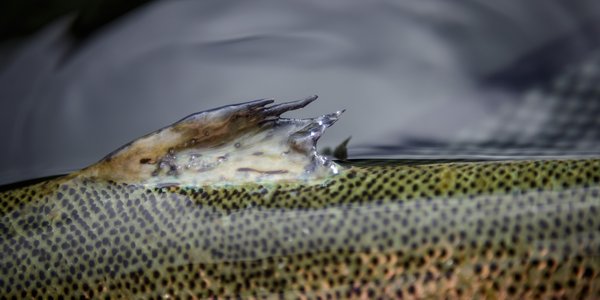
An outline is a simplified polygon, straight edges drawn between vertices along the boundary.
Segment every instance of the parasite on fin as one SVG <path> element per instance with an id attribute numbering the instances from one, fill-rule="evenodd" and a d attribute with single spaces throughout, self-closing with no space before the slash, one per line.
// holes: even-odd
<path id="1" fill-rule="evenodd" d="M 281 114 L 304 107 L 317 99 L 316 95 L 301 100 L 278 104 L 273 104 L 275 100 L 265 99 L 226 106 L 193 114 L 171 125 L 144 136 L 118 149 L 99 162 L 83 170 L 77 175 L 86 178 L 97 178 L 119 182 L 161 185 L 165 184 L 192 185 L 236 184 L 252 182 L 256 183 L 288 181 L 300 181 L 304 182 L 332 175 L 338 173 L 338 166 L 327 158 L 318 154 L 316 150 L 317 141 L 326 129 L 338 120 L 343 110 L 321 116 L 316 118 L 302 119 L 281 118 Z"/>

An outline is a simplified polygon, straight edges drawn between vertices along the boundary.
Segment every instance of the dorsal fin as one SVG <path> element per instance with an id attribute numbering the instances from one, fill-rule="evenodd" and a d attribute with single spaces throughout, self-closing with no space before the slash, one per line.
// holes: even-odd
<path id="1" fill-rule="evenodd" d="M 321 178 L 338 172 L 337 165 L 317 153 L 315 144 L 326 128 L 332 125 L 339 117 L 343 111 L 327 114 L 320 117 L 307 119 L 289 119 L 279 117 L 285 112 L 303 107 L 316 100 L 317 96 L 312 96 L 301 100 L 273 105 L 274 100 L 259 100 L 226 106 L 193 114 L 169 126 L 144 136 L 116 150 L 97 163 L 81 171 L 78 176 L 103 179 L 129 183 L 152 184 L 204 185 L 213 184 L 236 184 L 248 182 L 268 182 L 306 180 Z"/>

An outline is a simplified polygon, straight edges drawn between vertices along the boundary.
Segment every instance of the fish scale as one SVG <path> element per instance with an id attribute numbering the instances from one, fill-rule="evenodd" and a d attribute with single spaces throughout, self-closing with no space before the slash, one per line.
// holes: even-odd
<path id="1" fill-rule="evenodd" d="M 246 185 L 233 187 L 213 188 L 168 187 L 151 189 L 135 185 L 74 179 L 58 179 L 0 194 L 2 213 L 2 293 L 4 297 L 85 298 L 142 298 L 157 297 L 194 298 L 227 297 L 360 297 L 457 298 L 540 297 L 595 298 L 600 296 L 598 277 L 600 258 L 599 184 L 600 160 L 551 160 L 530 162 L 477 162 L 407 166 L 402 164 L 367 167 L 349 167 L 340 174 L 317 184 Z"/>
<path id="2" fill-rule="evenodd" d="M 411 299 L 518 299 L 531 298 L 600 299 L 600 160 L 592 158 L 515 161 L 425 162 L 380 161 L 336 164 L 316 152 L 315 143 L 324 129 L 334 123 L 340 112 L 313 119 L 281 119 L 278 114 L 312 103 L 316 97 L 268 107 L 272 100 L 261 100 L 199 113 L 124 146 L 92 166 L 69 175 L 19 187 L 6 187 L 0 193 L 0 299 L 38 298 L 43 299 L 189 299 L 226 298 L 341 299 L 356 298 Z"/>

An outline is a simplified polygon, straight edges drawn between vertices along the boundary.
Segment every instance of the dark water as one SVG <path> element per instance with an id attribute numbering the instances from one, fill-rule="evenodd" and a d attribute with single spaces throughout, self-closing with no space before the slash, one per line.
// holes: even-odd
<path id="1" fill-rule="evenodd" d="M 65 34 L 70 18 L 59 19 L 29 37 L 1 44 L 0 69 L 0 184 L 59 173 L 87 166 L 129 140 L 163 126 L 193 112 L 235 102 L 272 97 L 284 102 L 317 93 L 322 99 L 292 116 L 315 116 L 345 108 L 344 117 L 328 132 L 320 144 L 332 146 L 351 136 L 349 157 L 468 158 L 600 155 L 600 18 L 600 3 L 594 0 L 560 1 L 452 1 L 381 1 L 308 1 L 285 3 L 277 1 L 229 2 L 161 1 L 142 6 L 99 30 L 81 46 L 74 48 L 72 38 Z"/>

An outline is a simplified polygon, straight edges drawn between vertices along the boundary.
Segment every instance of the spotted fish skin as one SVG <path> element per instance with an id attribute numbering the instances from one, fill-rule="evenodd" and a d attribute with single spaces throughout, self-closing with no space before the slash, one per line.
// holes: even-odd
<path id="1" fill-rule="evenodd" d="M 0 293 L 2 298 L 116 298 L 135 299 L 164 298 L 200 299 L 233 297 L 246 298 L 356 298 L 450 299 L 600 298 L 600 159 L 454 163 L 413 165 L 348 166 L 338 174 L 314 183 L 247 184 L 219 187 L 153 187 L 73 177 L 66 177 L 0 193 L 0 271 Z"/>

